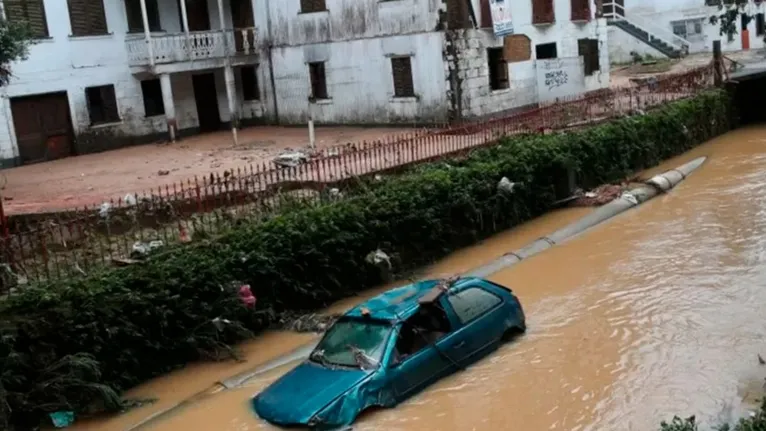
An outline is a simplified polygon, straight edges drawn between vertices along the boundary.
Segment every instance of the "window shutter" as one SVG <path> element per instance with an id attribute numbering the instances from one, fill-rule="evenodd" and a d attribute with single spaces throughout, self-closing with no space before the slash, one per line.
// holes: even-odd
<path id="1" fill-rule="evenodd" d="M 88 13 L 88 19 L 90 34 L 96 35 L 107 34 L 108 30 L 105 15 L 104 3 L 103 0 L 90 0 L 85 2 L 90 4 L 86 9 Z M 112 89 L 112 95 L 113 93 L 113 87 Z"/>
<path id="2" fill-rule="evenodd" d="M 4 5 L 7 20 L 11 22 L 27 22 L 34 36 L 41 38 L 48 37 L 48 32 L 43 0 L 5 0 Z"/>
<path id="3" fill-rule="evenodd" d="M 414 86 L 412 74 L 411 61 L 410 57 L 400 57 L 391 59 L 395 97 L 414 97 Z"/>
<path id="4" fill-rule="evenodd" d="M 117 105 L 114 85 L 107 85 L 100 88 L 104 117 L 106 121 L 118 121 L 120 117 Z"/>
<path id="5" fill-rule="evenodd" d="M 590 21 L 590 0 L 571 0 L 571 21 Z"/>
<path id="6" fill-rule="evenodd" d="M 77 36 L 100 35 L 108 33 L 105 16 L 103 0 L 67 0 L 68 3 L 72 35 Z"/>

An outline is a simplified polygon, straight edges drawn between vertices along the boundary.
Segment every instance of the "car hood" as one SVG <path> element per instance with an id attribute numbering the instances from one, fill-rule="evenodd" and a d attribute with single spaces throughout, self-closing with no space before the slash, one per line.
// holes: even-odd
<path id="1" fill-rule="evenodd" d="M 339 396 L 356 385 L 375 371 L 373 370 L 331 369 L 306 361 L 289 372 L 264 390 L 253 399 L 253 407 L 258 415 L 269 422 L 281 425 L 290 425 L 307 424 L 311 418 Z"/>

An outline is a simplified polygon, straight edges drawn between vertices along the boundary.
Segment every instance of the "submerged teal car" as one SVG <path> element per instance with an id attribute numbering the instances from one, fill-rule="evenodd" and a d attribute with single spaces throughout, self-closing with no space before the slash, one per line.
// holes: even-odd
<path id="1" fill-rule="evenodd" d="M 525 316 L 518 298 L 508 289 L 487 280 L 476 278 L 422 281 L 388 291 L 350 310 L 333 324 L 306 360 L 271 385 L 252 400 L 257 415 L 269 422 L 283 427 L 306 426 L 316 429 L 335 429 L 350 425 L 362 411 L 375 407 L 392 407 L 439 379 L 463 368 L 494 350 L 504 341 L 526 330 Z"/>

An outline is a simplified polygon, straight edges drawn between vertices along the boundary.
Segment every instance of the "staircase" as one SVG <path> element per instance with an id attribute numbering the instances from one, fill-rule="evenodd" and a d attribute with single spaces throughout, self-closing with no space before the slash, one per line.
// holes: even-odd
<path id="1" fill-rule="evenodd" d="M 607 18 L 608 25 L 612 25 L 617 27 L 639 40 L 654 48 L 670 58 L 680 58 L 688 54 L 690 42 L 668 30 L 662 29 L 642 18 L 638 16 L 625 17 L 624 8 L 619 0 L 606 0 L 603 5 L 604 17 Z"/>

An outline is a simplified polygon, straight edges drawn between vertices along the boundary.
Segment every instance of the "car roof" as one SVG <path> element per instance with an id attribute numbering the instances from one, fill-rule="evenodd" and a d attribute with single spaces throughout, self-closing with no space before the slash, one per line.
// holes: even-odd
<path id="1" fill-rule="evenodd" d="M 365 316 L 371 319 L 393 321 L 404 320 L 415 314 L 420 306 L 419 300 L 425 296 L 445 280 L 437 279 L 431 279 L 417 282 L 392 289 L 376 296 L 356 306 L 347 312 L 344 316 L 360 318 Z M 450 285 L 450 289 L 458 288 L 482 280 L 474 277 L 458 278 Z"/>

